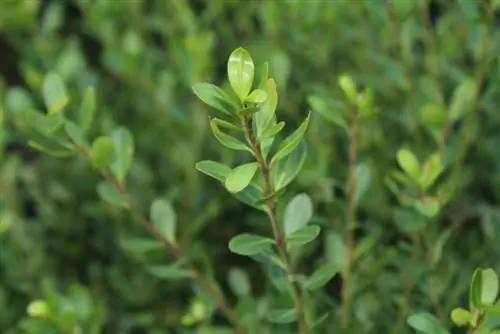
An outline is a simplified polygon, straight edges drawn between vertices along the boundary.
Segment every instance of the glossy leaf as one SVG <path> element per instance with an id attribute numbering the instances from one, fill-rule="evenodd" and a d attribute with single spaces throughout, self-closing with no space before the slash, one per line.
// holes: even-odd
<path id="1" fill-rule="evenodd" d="M 249 52 L 242 48 L 238 48 L 232 52 L 229 58 L 227 66 L 228 78 L 232 88 L 241 101 L 245 101 L 251 89 L 254 77 L 254 72 L 255 70 L 253 61 Z"/>
<path id="2" fill-rule="evenodd" d="M 275 163 L 282 159 L 294 151 L 299 144 L 303 138 L 308 126 L 310 118 L 310 112 L 302 123 L 296 130 L 281 143 L 276 153 L 271 160 L 270 166 L 272 167 Z"/>
<path id="3" fill-rule="evenodd" d="M 259 164 L 255 162 L 249 163 L 241 165 L 232 170 L 227 177 L 225 181 L 225 186 L 228 191 L 234 193 L 240 192 L 249 185 L 257 170 L 259 166 Z"/>
<path id="4" fill-rule="evenodd" d="M 153 224 L 159 231 L 163 237 L 171 243 L 175 243 L 176 237 L 176 226 L 177 222 L 176 214 L 170 202 L 164 199 L 155 199 L 151 205 L 150 214 L 150 219 Z"/>
<path id="5" fill-rule="evenodd" d="M 261 103 L 265 102 L 267 98 L 267 92 L 261 89 L 257 89 L 253 91 L 252 91 L 248 97 L 246 99 L 247 102 L 256 103 Z"/>
<path id="6" fill-rule="evenodd" d="M 308 195 L 303 193 L 295 196 L 296 197 L 292 198 L 286 207 L 284 215 L 284 232 L 285 236 L 289 236 L 294 232 L 307 225 L 311 219 L 313 215 L 313 204 L 311 200 Z"/>
<path id="7" fill-rule="evenodd" d="M 263 237 L 256 235 L 245 233 L 232 238 L 229 243 L 229 250 L 236 254 L 248 256 L 257 254 L 262 252 L 267 249 L 270 245 L 274 244 L 274 240 L 269 238 Z"/>
<path id="8" fill-rule="evenodd" d="M 206 83 L 199 83 L 192 86 L 192 89 L 196 96 L 206 104 L 228 115 L 232 115 L 232 112 L 230 108 L 230 99 L 225 91 L 218 87 L 212 84 Z"/>

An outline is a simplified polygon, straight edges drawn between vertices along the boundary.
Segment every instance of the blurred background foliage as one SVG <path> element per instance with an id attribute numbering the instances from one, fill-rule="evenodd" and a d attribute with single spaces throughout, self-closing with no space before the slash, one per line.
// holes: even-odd
<path id="1" fill-rule="evenodd" d="M 450 309 L 466 302 L 469 279 L 475 266 L 500 268 L 500 130 L 500 41 L 500 2 L 496 0 L 290 1 L 127 0 L 5 1 L 0 2 L 0 333 L 58 333 L 27 316 L 27 305 L 36 299 L 59 298 L 62 304 L 59 328 L 72 328 L 77 321 L 85 333 L 162 333 L 180 326 L 181 319 L 192 307 L 194 293 L 187 281 L 161 281 L 143 270 L 144 261 L 165 261 L 162 250 L 139 255 L 124 245 L 126 237 L 148 235 L 129 215 L 102 202 L 95 192 L 100 177 L 81 160 L 51 158 L 27 147 L 17 116 L 23 108 L 34 107 L 43 110 L 42 85 L 46 72 L 55 71 L 62 76 L 72 100 L 78 102 L 88 85 L 96 88 L 98 121 L 93 134 L 108 133 L 123 124 L 134 134 L 135 158 L 128 180 L 133 199 L 146 211 L 154 196 L 166 196 L 175 207 L 180 225 L 181 243 L 190 249 L 197 262 L 211 270 L 232 302 L 236 302 L 238 282 L 227 280 L 237 267 L 248 276 L 254 296 L 264 296 L 269 289 L 260 267 L 250 260 L 227 252 L 227 242 L 232 236 L 245 231 L 268 233 L 268 224 L 261 214 L 232 198 L 221 186 L 194 170 L 195 162 L 206 158 L 234 165 L 242 156 L 220 147 L 210 134 L 208 124 L 209 109 L 195 98 L 190 86 L 201 81 L 220 83 L 225 80 L 227 56 L 240 45 L 251 52 L 257 64 L 268 60 L 279 90 L 278 116 L 293 128 L 312 110 L 313 116 L 307 136 L 309 154 L 304 168 L 287 196 L 306 191 L 315 203 L 315 220 L 328 229 L 303 258 L 300 269 L 309 272 L 320 257 L 339 262 L 346 250 L 344 237 L 345 185 L 348 162 L 346 133 L 336 111 L 343 97 L 337 82 L 338 76 L 347 72 L 359 86 L 372 89 L 376 114 L 359 123 L 358 224 L 356 228 L 356 260 L 351 278 L 352 317 L 357 333 L 410 333 L 404 320 L 411 311 L 427 310 L 448 324 Z M 422 161 L 435 152 L 443 152 L 447 166 L 443 183 L 450 195 L 436 216 L 427 218 L 400 203 L 385 181 L 397 167 L 396 154 L 401 147 L 409 148 Z M 325 323 L 324 334 L 336 328 L 342 279 L 337 278 L 328 284 L 320 303 L 334 314 Z M 456 86 L 469 81 L 477 88 L 458 117 L 449 123 Z M 225 321 L 216 314 L 214 323 Z"/>

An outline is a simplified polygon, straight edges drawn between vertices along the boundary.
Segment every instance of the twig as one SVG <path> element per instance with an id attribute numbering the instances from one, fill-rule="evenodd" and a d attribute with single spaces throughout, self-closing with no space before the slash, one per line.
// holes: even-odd
<path id="1" fill-rule="evenodd" d="M 349 126 L 349 150 L 348 154 L 349 156 L 348 177 L 346 193 L 347 198 L 345 231 L 347 243 L 347 263 L 345 269 L 343 280 L 342 289 L 341 324 L 343 329 L 347 329 L 349 325 L 350 297 L 350 276 L 352 268 L 354 264 L 354 253 L 355 241 L 354 230 L 356 222 L 356 200 L 355 196 L 356 184 L 356 177 L 355 173 L 357 161 L 357 128 L 358 106 L 354 102 L 351 107 Z"/>
<path id="2" fill-rule="evenodd" d="M 300 292 L 300 288 L 297 282 L 294 278 L 295 274 L 290 259 L 279 225 L 276 210 L 276 204 L 275 200 L 271 200 L 268 204 L 267 214 L 271 225 L 275 241 L 276 247 L 285 266 L 286 273 L 291 284 L 292 296 L 298 320 L 300 334 L 307 334 L 309 331 L 305 317 L 303 307 L 303 299 Z M 252 121 L 251 117 L 245 117 L 244 122 L 246 138 L 252 149 L 253 154 L 257 161 L 264 180 L 264 196 L 268 196 L 274 193 L 274 187 L 272 183 L 268 163 L 261 150 L 260 143 L 253 132 Z"/>
<path id="3" fill-rule="evenodd" d="M 124 185 L 119 182 L 109 170 L 101 167 L 100 172 L 104 179 L 112 185 L 120 194 L 123 198 L 127 207 L 135 218 L 157 239 L 162 242 L 165 247 L 173 254 L 176 259 L 181 260 L 185 259 L 185 254 L 183 250 L 164 238 L 160 231 L 151 223 L 147 217 L 134 206 Z M 234 326 L 236 333 L 242 334 L 246 334 L 247 332 L 226 299 L 222 296 L 219 291 L 196 267 L 191 261 L 184 261 L 185 266 L 194 273 L 194 280 L 201 286 L 207 289 L 212 296 L 216 304 L 232 325 Z M 75 147 L 80 156 L 89 162 L 93 161 L 92 160 L 88 151 L 82 146 L 75 142 L 72 138 L 67 136 Z"/>

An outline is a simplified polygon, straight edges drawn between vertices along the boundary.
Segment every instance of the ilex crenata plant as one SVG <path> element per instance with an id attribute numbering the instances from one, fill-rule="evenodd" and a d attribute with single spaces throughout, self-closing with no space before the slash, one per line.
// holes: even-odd
<path id="1" fill-rule="evenodd" d="M 286 187 L 300 172 L 306 157 L 306 146 L 304 138 L 310 119 L 310 113 L 299 126 L 286 136 L 281 135 L 286 123 L 277 120 L 276 113 L 278 102 L 278 95 L 275 80 L 269 76 L 269 68 L 267 62 L 256 68 L 249 52 L 241 47 L 232 52 L 226 65 L 231 92 L 209 83 L 200 83 L 193 86 L 194 93 L 204 102 L 218 111 L 219 115 L 210 119 L 210 126 L 214 136 L 225 148 L 249 153 L 247 160 L 235 166 L 229 166 L 216 161 L 200 161 L 196 166 L 199 171 L 220 181 L 226 189 L 241 201 L 265 213 L 269 221 L 272 237 L 248 233 L 239 234 L 229 241 L 229 250 L 237 254 L 251 257 L 266 264 L 271 280 L 281 294 L 288 298 L 288 303 L 273 307 L 267 312 L 267 317 L 271 322 L 283 324 L 297 323 L 299 334 L 309 333 L 324 316 L 318 317 L 313 304 L 308 302 L 310 293 L 326 284 L 337 273 L 338 268 L 329 264 L 322 265 L 311 276 L 307 277 L 296 272 L 293 254 L 316 239 L 320 233 L 320 227 L 310 223 L 313 213 L 313 205 L 311 199 L 305 194 L 297 194 L 286 206 L 283 217 L 279 217 L 277 207 L 282 202 Z"/>

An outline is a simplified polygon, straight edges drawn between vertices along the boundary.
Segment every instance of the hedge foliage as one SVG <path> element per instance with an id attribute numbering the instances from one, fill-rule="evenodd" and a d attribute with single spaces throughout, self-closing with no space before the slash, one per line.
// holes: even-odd
<path id="1" fill-rule="evenodd" d="M 339 274 L 311 296 L 319 333 L 414 333 L 413 327 L 429 333 L 419 323 L 453 326 L 450 311 L 467 304 L 470 279 L 476 267 L 500 269 L 500 154 L 500 57 L 499 0 L 289 1 L 193 1 L 98 0 L 36 1 L 0 1 L 0 310 L 0 333 L 230 333 L 227 319 L 204 291 L 177 272 L 180 279 L 163 279 L 156 269 L 175 262 L 130 212 L 103 201 L 103 177 L 80 157 L 58 158 L 35 149 L 40 145 L 64 154 L 64 148 L 34 130 L 45 124 L 46 107 L 62 88 L 68 97 L 63 113 L 82 122 L 82 108 L 95 108 L 95 121 L 86 129 L 90 139 L 106 134 L 125 152 L 123 176 L 133 203 L 140 212 L 148 213 L 155 198 L 165 198 L 163 210 L 177 222 L 178 246 L 207 277 L 213 277 L 240 319 L 253 323 L 252 333 L 292 333 L 296 328 L 283 314 L 268 321 L 274 310 L 286 308 L 289 301 L 269 279 L 268 267 L 228 251 L 229 240 L 239 233 L 271 234 L 266 216 L 232 196 L 220 183 L 199 172 L 195 166 L 199 160 L 217 160 L 231 167 L 248 161 L 241 152 L 223 149 L 211 133 L 209 124 L 214 112 L 194 95 L 192 86 L 206 81 L 228 88 L 226 61 L 233 50 L 244 46 L 258 66 L 269 60 L 269 72 L 276 82 L 279 98 L 277 113 L 286 123 L 281 139 L 296 129 L 311 111 L 310 124 L 304 138 L 308 153 L 300 173 L 287 190 L 277 212 L 285 216 L 286 204 L 305 193 L 311 198 L 314 214 L 310 223 L 321 227 L 322 235 L 293 257 L 299 272 L 309 275 L 323 262 L 337 266 Z M 349 105 L 361 90 L 370 108 L 353 126 Z M 356 85 L 356 94 L 349 95 L 348 85 Z"/>

